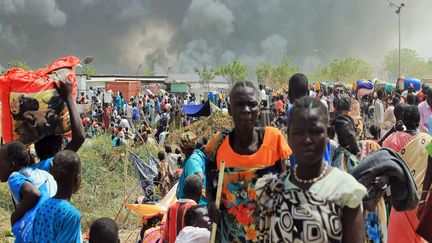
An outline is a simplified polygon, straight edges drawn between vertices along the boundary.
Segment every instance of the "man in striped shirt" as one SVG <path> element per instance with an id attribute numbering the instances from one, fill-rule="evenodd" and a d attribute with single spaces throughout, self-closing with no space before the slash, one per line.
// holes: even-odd
<path id="1" fill-rule="evenodd" d="M 184 198 L 180 199 L 169 208 L 167 214 L 167 218 L 163 235 L 163 243 L 174 243 L 178 234 L 185 226 L 184 221 L 184 217 L 188 209 L 192 206 L 197 205 L 201 197 L 202 193 L 203 183 L 201 178 L 197 175 L 193 174 L 186 178 L 183 192 L 184 192 Z"/>

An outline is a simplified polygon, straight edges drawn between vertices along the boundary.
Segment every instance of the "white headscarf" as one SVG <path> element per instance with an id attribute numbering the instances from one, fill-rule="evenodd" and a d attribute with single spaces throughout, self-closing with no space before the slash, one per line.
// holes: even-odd
<path id="1" fill-rule="evenodd" d="M 197 243 L 209 243 L 210 239 L 210 232 L 208 229 L 195 227 L 191 226 L 185 226 L 180 232 L 176 239 L 175 243 L 192 243 L 190 242 Z"/>

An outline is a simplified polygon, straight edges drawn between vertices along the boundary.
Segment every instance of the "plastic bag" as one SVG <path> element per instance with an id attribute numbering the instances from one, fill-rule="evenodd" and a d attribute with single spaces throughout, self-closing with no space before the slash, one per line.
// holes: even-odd
<path id="1" fill-rule="evenodd" d="M 35 142 L 49 135 L 57 135 L 66 133 L 70 131 L 70 125 L 68 109 L 66 104 L 57 91 L 54 84 L 60 80 L 69 79 L 73 81 L 75 87 L 72 95 L 75 101 L 76 93 L 76 77 L 74 67 L 80 62 L 79 59 L 73 56 L 68 56 L 57 60 L 47 67 L 36 71 L 28 71 L 18 68 L 13 68 L 0 77 L 0 93 L 2 105 L 1 113 L 2 131 L 2 135 L 5 142 L 16 140 L 20 141 L 27 145 Z"/>

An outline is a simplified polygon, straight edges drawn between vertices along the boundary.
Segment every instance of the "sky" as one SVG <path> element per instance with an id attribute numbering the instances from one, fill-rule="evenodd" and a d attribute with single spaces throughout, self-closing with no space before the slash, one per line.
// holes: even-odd
<path id="1" fill-rule="evenodd" d="M 23 60 L 33 68 L 42 67 L 60 57 L 73 54 L 79 57 L 94 56 L 93 64 L 100 74 L 136 74 L 139 65 L 144 65 L 140 72 L 149 67 L 153 56 L 157 56 L 157 74 L 166 74 L 169 66 L 171 73 L 193 73 L 194 67 L 223 65 L 236 58 L 247 64 L 251 69 L 261 62 L 280 63 L 284 58 L 288 58 L 304 72 L 311 72 L 321 65 L 325 65 L 335 58 L 355 57 L 366 60 L 375 68 L 380 67 L 387 52 L 398 47 L 398 16 L 387 0 L 180 0 L 0 0 L 0 65 L 5 67 L 10 60 Z M 430 15 L 432 0 L 405 0 L 401 17 L 402 47 L 414 49 L 425 59 L 432 58 L 432 19 Z M 396 4 L 400 4 L 401 0 L 391 0 Z"/>

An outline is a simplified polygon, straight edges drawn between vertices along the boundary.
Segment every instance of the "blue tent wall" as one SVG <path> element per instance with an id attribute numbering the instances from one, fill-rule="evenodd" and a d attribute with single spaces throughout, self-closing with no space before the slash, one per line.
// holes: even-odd
<path id="1" fill-rule="evenodd" d="M 208 116 L 211 114 L 211 110 L 209 101 L 208 100 L 205 104 L 193 105 L 184 105 L 182 108 L 184 113 L 188 116 L 193 117 Z"/>

